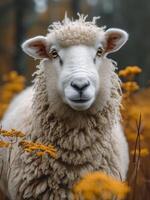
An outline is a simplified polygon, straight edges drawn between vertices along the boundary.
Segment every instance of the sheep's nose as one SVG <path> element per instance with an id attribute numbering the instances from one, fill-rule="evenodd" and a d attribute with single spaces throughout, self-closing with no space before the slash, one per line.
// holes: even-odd
<path id="1" fill-rule="evenodd" d="M 89 88 L 90 82 L 88 81 L 72 81 L 71 84 L 72 87 L 79 92 L 81 92 L 87 88 L 88 86 Z"/>

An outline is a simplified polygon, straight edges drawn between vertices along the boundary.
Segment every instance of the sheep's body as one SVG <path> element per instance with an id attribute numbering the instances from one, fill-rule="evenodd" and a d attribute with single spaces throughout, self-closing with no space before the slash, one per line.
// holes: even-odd
<path id="1" fill-rule="evenodd" d="M 2 124 L 4 129 L 8 129 L 15 128 L 26 133 L 26 139 L 45 144 L 53 144 L 57 151 L 57 159 L 50 158 L 45 154 L 42 158 L 33 154 L 24 152 L 16 143 L 9 154 L 9 149 L 0 150 L 0 155 L 3 160 L 3 168 L 1 185 L 6 194 L 6 189 L 10 200 L 20 200 L 24 199 L 29 200 L 71 200 L 72 196 L 71 189 L 74 183 L 80 179 L 85 173 L 93 171 L 102 170 L 120 180 L 125 180 L 128 167 L 128 150 L 126 141 L 120 125 L 120 113 L 119 109 L 121 98 L 120 93 L 120 83 L 118 77 L 114 71 L 114 67 L 109 59 L 103 57 L 103 65 L 100 70 L 102 77 L 100 91 L 95 102 L 88 110 L 81 112 L 74 110 L 67 105 L 63 103 L 55 89 L 57 78 L 54 69 L 51 73 L 52 80 L 46 80 L 47 73 L 46 70 L 47 60 L 42 61 L 36 74 L 34 86 L 25 91 L 13 101 L 4 117 Z M 51 95 L 47 91 L 47 84 L 49 84 L 51 89 Z"/>

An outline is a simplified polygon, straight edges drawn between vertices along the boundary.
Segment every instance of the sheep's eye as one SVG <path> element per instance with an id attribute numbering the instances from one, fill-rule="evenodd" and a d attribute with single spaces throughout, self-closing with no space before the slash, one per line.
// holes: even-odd
<path id="1" fill-rule="evenodd" d="M 50 52 L 50 53 L 52 57 L 53 59 L 54 57 L 54 59 L 58 57 L 58 54 L 56 50 L 54 49 L 53 48 Z"/>
<path id="2" fill-rule="evenodd" d="M 97 51 L 97 56 L 99 56 L 100 57 L 103 53 L 103 48 L 101 47 L 99 47 Z"/>

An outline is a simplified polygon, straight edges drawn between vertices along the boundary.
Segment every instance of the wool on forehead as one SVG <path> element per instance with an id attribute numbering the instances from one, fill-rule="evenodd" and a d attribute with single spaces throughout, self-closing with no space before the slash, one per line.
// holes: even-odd
<path id="1" fill-rule="evenodd" d="M 48 29 L 49 33 L 48 32 L 47 38 L 50 40 L 52 40 L 52 38 L 55 38 L 61 46 L 66 46 L 82 44 L 88 45 L 92 45 L 96 43 L 96 39 L 98 35 L 104 35 L 104 28 L 106 27 L 98 27 L 96 24 L 97 19 L 99 19 L 99 17 L 93 17 L 92 21 L 86 21 L 87 17 L 88 16 L 80 15 L 78 13 L 79 18 L 75 20 L 72 19 L 72 20 L 65 16 L 64 20 L 61 22 L 55 22 L 51 25 L 50 25 Z"/>

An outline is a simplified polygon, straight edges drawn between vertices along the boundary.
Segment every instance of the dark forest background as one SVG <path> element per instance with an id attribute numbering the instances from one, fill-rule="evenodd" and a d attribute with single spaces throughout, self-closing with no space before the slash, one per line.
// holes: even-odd
<path id="1" fill-rule="evenodd" d="M 101 16 L 101 19 L 98 21 L 99 25 L 106 25 L 107 28 L 114 27 L 125 29 L 130 35 L 128 43 L 118 52 L 110 56 L 118 62 L 119 68 L 123 68 L 128 65 L 137 65 L 141 67 L 143 71 L 141 75 L 137 78 L 141 86 L 148 86 L 150 78 L 150 0 L 77 0 L 0 0 L 0 76 L 5 73 L 11 70 L 16 70 L 27 78 L 29 84 L 30 83 L 31 75 L 34 69 L 36 63 L 32 59 L 27 57 L 22 51 L 20 47 L 21 43 L 27 38 L 42 34 L 46 34 L 48 25 L 53 21 L 63 19 L 66 10 L 69 16 L 77 17 L 76 13 L 78 12 L 88 14 L 90 20 L 94 16 Z"/>

